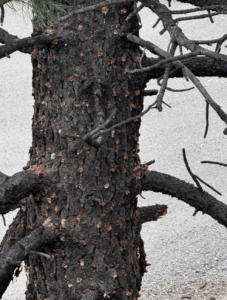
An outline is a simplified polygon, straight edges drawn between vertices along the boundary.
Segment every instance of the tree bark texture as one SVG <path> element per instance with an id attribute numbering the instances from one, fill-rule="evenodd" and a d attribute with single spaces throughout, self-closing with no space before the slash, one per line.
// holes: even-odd
<path id="1" fill-rule="evenodd" d="M 35 47 L 32 54 L 33 74 L 33 91 L 35 99 L 33 123 L 33 141 L 29 166 L 33 169 L 41 169 L 43 176 L 48 175 L 52 182 L 33 197 L 29 197 L 27 211 L 27 228 L 31 231 L 38 225 L 49 219 L 49 227 L 59 231 L 60 241 L 54 247 L 44 247 L 42 251 L 52 256 L 54 260 L 48 260 L 43 256 L 30 255 L 26 263 L 30 275 L 26 299 L 105 299 L 137 299 L 146 265 L 143 243 L 140 236 L 141 225 L 134 215 L 137 207 L 136 190 L 136 174 L 134 170 L 140 162 L 137 154 L 140 120 L 133 121 L 96 139 L 83 140 L 84 135 L 96 128 L 106 121 L 116 107 L 118 111 L 109 126 L 140 113 L 143 107 L 142 92 L 145 87 L 145 75 L 131 76 L 126 73 L 138 67 L 138 61 L 141 55 L 139 48 L 126 39 L 126 33 L 131 32 L 138 33 L 137 16 L 126 23 L 125 18 L 133 9 L 133 4 L 110 6 L 73 16 L 66 21 L 58 24 L 54 30 L 65 36 L 64 41 L 54 40 L 51 47 Z M 76 9 L 90 3 L 86 1 L 76 1 Z M 127 179 L 134 175 L 134 183 Z"/>

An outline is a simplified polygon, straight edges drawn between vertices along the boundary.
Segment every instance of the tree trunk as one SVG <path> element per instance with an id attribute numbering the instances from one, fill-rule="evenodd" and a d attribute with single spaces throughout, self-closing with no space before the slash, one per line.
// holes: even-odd
<path id="1" fill-rule="evenodd" d="M 29 167 L 38 174 L 48 175 L 52 182 L 35 196 L 30 195 L 27 206 L 27 234 L 44 222 L 49 227 L 59 231 L 61 242 L 56 243 L 53 248 L 49 246 L 39 250 L 52 256 L 51 261 L 42 256 L 30 255 L 26 263 L 26 268 L 29 274 L 29 280 L 26 299 L 105 299 L 137 299 L 146 265 L 143 243 L 140 236 L 141 225 L 136 216 L 137 202 L 135 184 L 140 175 L 137 167 L 140 163 L 138 155 L 138 143 L 140 119 L 133 121 L 97 138 L 86 138 L 85 134 L 89 133 L 107 120 L 116 107 L 116 114 L 108 127 L 140 113 L 143 107 L 142 92 L 145 86 L 145 75 L 130 76 L 127 71 L 137 68 L 141 52 L 138 46 L 126 40 L 126 33 L 132 32 L 137 35 L 139 29 L 137 17 L 133 17 L 129 22 L 125 22 L 126 17 L 133 9 L 133 4 L 113 5 L 74 16 L 52 28 L 64 38 L 53 40 L 51 47 L 36 47 L 32 53 L 33 75 L 33 91 L 35 99 L 33 123 L 33 143 L 31 149 Z M 89 1 L 77 1 L 76 8 L 89 5 Z M 92 4 L 100 1 L 93 0 Z M 51 32 L 51 27 L 46 32 Z"/>

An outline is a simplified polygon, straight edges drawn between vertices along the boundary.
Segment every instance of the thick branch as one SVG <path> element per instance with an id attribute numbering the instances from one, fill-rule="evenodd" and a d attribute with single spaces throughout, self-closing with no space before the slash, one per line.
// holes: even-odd
<path id="1" fill-rule="evenodd" d="M 33 231 L 32 233 L 13 245 L 9 250 L 0 255 L 0 299 L 7 288 L 9 284 L 12 279 L 14 271 L 17 265 L 19 265 L 26 257 L 30 251 L 34 251 L 39 250 L 44 246 L 48 244 L 52 243 L 56 241 L 58 236 L 57 233 L 50 229 L 44 228 L 43 226 L 38 229 Z"/>
<path id="2" fill-rule="evenodd" d="M 15 208 L 19 207 L 19 201 L 30 194 L 28 193 L 35 193 L 41 190 L 41 185 L 44 181 L 38 176 L 34 172 L 27 170 L 29 171 L 24 171 L 17 173 L 10 177 L 0 172 L 0 214 L 5 214 L 10 211 L 15 209 Z"/>
<path id="3" fill-rule="evenodd" d="M 13 221 L 10 225 L 0 245 L 0 253 L 2 253 L 9 250 L 14 244 L 20 240 L 25 237 L 26 233 L 26 212 L 25 212 L 21 209 L 20 209 L 17 214 Z"/>
<path id="4" fill-rule="evenodd" d="M 16 39 L 12 40 L 13 37 L 11 35 L 11 41 L 10 43 L 3 46 L 0 46 L 0 59 L 7 56 L 12 53 L 16 51 L 21 51 L 27 53 L 31 53 L 31 48 L 32 50 L 34 46 L 41 45 L 50 45 L 52 41 L 56 40 L 57 39 L 61 37 L 51 37 L 47 35 L 39 35 L 41 36 L 29 37 L 21 39 Z M 8 37 L 4 38 L 7 39 L 7 38 Z M 1 35 L 0 37 L 1 39 Z"/>
<path id="5" fill-rule="evenodd" d="M 0 29 L 0 43 L 4 44 L 8 44 L 12 42 L 13 41 L 18 40 L 18 37 L 10 34 L 10 33 L 5 30 L 1 28 Z"/>
<path id="6" fill-rule="evenodd" d="M 138 183 L 138 194 L 144 191 L 151 191 L 158 192 L 169 195 L 185 202 L 199 211 L 201 211 L 209 215 L 216 220 L 221 224 L 227 227 L 227 205 L 219 201 L 211 195 L 205 191 L 201 191 L 193 185 L 170 175 L 165 174 L 153 171 L 145 171 L 144 174 Z"/>
<path id="7" fill-rule="evenodd" d="M 167 213 L 167 208 L 169 208 L 165 205 L 161 205 L 155 204 L 157 205 L 154 205 L 146 207 L 140 207 L 136 210 L 135 214 L 138 219 L 138 222 L 141 224 L 146 223 L 144 222 L 156 221 Z"/>

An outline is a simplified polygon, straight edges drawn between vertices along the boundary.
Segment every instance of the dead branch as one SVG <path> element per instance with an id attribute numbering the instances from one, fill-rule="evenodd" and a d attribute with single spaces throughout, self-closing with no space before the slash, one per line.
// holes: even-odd
<path id="1" fill-rule="evenodd" d="M 21 209 L 20 209 L 17 214 L 13 221 L 10 225 L 3 238 L 0 245 L 0 252 L 1 254 L 9 250 L 14 244 L 20 240 L 25 237 L 26 233 L 26 213 Z"/>
<path id="2" fill-rule="evenodd" d="M 32 49 L 37 45 L 51 45 L 51 44 L 54 40 L 62 38 L 60 37 L 62 36 L 51 37 L 47 35 L 42 35 L 33 37 L 29 37 L 21 39 L 15 38 L 15 39 L 9 34 L 5 32 L 2 36 L 0 35 L 0 40 L 5 41 L 11 41 L 5 45 L 1 46 L 0 47 L 0 59 L 4 57 L 9 57 L 9 55 L 16 51 L 19 51 L 27 53 L 31 53 Z M 1 30 L 0 34 L 3 32 Z"/>
<path id="3" fill-rule="evenodd" d="M 135 8 L 135 10 L 128 15 L 126 19 L 127 23 L 134 15 L 138 14 L 138 12 L 142 10 L 144 7 L 143 3 L 142 5 L 141 3 L 139 6 Z"/>
<path id="4" fill-rule="evenodd" d="M 178 45 L 180 45 L 193 52 L 200 50 L 200 54 L 217 59 L 224 60 L 222 61 L 227 61 L 227 56 L 223 54 L 218 53 L 218 54 L 195 44 L 193 40 L 188 39 L 184 34 L 181 28 L 177 25 L 176 21 L 172 17 L 171 11 L 165 5 L 161 4 L 160 4 L 158 0 L 156 1 L 151 0 L 152 7 L 152 11 L 155 12 L 162 22 L 164 27 L 164 30 L 168 30 L 170 36 L 174 35 L 175 39 L 175 43 L 176 41 Z"/>
<path id="5" fill-rule="evenodd" d="M 195 183 L 196 183 L 197 186 L 200 191 L 204 191 L 203 190 L 198 180 L 197 179 L 196 175 L 192 172 L 189 166 L 186 155 L 185 149 L 182 149 L 184 162 L 189 174 L 190 174 L 190 175 Z"/>
<path id="6" fill-rule="evenodd" d="M 154 90 L 156 89 L 152 90 L 146 90 L 142 91 L 142 94 L 141 92 L 142 96 L 146 96 L 144 97 L 149 96 L 157 95 L 158 94 L 158 90 Z"/>
<path id="7" fill-rule="evenodd" d="M 45 180 L 36 175 L 33 171 L 28 170 L 17 173 L 10 177 L 0 172 L 0 214 L 4 214 L 19 207 L 20 205 L 19 201 L 30 194 L 28 193 L 37 193 L 41 188 L 41 183 L 45 183 Z"/>
<path id="8" fill-rule="evenodd" d="M 171 10 L 171 14 L 184 14 L 196 12 L 210 10 L 214 10 L 218 9 L 219 10 L 226 9 L 226 6 L 220 5 L 209 5 L 211 6 L 206 6 L 198 8 L 189 9 L 181 10 Z"/>
<path id="9" fill-rule="evenodd" d="M 143 191 L 151 191 L 158 192 L 169 195 L 183 201 L 193 207 L 200 211 L 209 215 L 216 220 L 221 224 L 227 227 L 227 205 L 219 201 L 211 195 L 205 191 L 201 192 L 198 188 L 191 184 L 170 175 L 169 175 L 154 171 L 145 171 L 141 179 L 137 182 L 138 194 L 139 194 Z"/>
<path id="10" fill-rule="evenodd" d="M 157 102 L 156 106 L 158 110 L 158 111 L 162 111 L 162 104 L 165 91 L 167 87 L 168 80 L 172 65 L 173 64 L 169 63 L 166 66 L 165 71 L 163 76 L 163 80 L 161 84 L 161 87 L 159 93 L 157 97 Z M 173 43 L 170 52 L 170 56 L 173 57 L 177 47 L 177 44 Z M 172 39 L 170 39 L 170 44 L 172 43 Z M 169 47 L 168 45 L 168 49 Z M 168 50 L 167 51 L 168 53 Z"/>
<path id="11" fill-rule="evenodd" d="M 215 164 L 218 165 L 222 166 L 227 167 L 227 164 L 222 163 L 218 162 L 210 161 L 201 161 L 201 163 Z"/>
<path id="12" fill-rule="evenodd" d="M 213 13 L 207 14 L 199 15 L 187 17 L 176 18 L 175 20 L 176 22 L 185 21 L 199 19 L 209 18 L 213 16 L 216 16 L 222 14 L 227 14 L 223 12 L 215 12 L 217 13 Z"/>
<path id="13" fill-rule="evenodd" d="M 206 103 L 206 126 L 204 136 L 205 139 L 206 137 L 208 132 L 209 126 L 209 103 Z"/>
<path id="14" fill-rule="evenodd" d="M 141 224 L 146 223 L 144 222 L 156 221 L 162 217 L 163 216 L 167 214 L 167 208 L 169 208 L 165 205 L 159 205 L 158 204 L 154 205 L 145 207 L 138 207 L 135 212 L 134 216 L 138 219 L 138 223 Z"/>
<path id="15" fill-rule="evenodd" d="M 221 108 L 212 98 L 204 87 L 196 76 L 183 64 L 179 61 L 173 61 L 172 63 L 176 68 L 180 68 L 184 67 L 187 76 L 194 84 L 200 92 L 204 97 L 205 99 L 211 106 L 216 112 L 223 121 L 227 124 L 227 115 Z M 144 40 L 134 35 L 128 33 L 127 37 L 129 40 L 140 45 L 140 46 L 145 47 L 152 53 L 156 54 L 162 57 L 168 57 L 168 53 L 152 43 Z M 139 72 L 143 69 L 138 69 Z"/>
<path id="16" fill-rule="evenodd" d="M 111 127 L 101 131 L 101 132 L 98 133 L 92 136 L 93 139 L 95 139 L 104 134 L 111 131 L 116 128 L 118 128 L 130 122 L 140 118 L 147 113 L 153 108 L 155 108 L 154 105 L 156 104 L 156 100 L 153 104 L 149 105 L 147 109 L 141 113 L 135 116 L 122 121 L 116 124 Z"/>
<path id="17" fill-rule="evenodd" d="M 182 149 L 184 161 L 187 169 L 192 178 L 201 192 L 203 192 L 203 190 L 199 182 L 199 181 L 201 182 L 208 187 L 218 194 L 221 195 L 222 195 L 222 194 L 206 182 L 203 180 L 198 176 L 193 173 L 190 168 L 187 160 L 186 155 L 185 149 Z"/>
<path id="18" fill-rule="evenodd" d="M 93 131 L 89 132 L 85 135 L 84 136 L 82 139 L 83 141 L 87 141 L 88 140 L 93 136 L 99 132 L 103 129 L 107 127 L 110 122 L 112 121 L 116 114 L 117 110 L 117 108 L 115 108 L 112 112 L 109 117 L 104 123 L 100 125 L 95 129 Z"/>
<path id="19" fill-rule="evenodd" d="M 9 250 L 0 255 L 0 296 L 1 298 L 9 284 L 12 279 L 14 271 L 17 265 L 21 263 L 26 257 L 29 253 L 29 251 L 34 251 L 39 250 L 45 245 L 53 243 L 57 240 L 58 236 L 56 232 L 43 226 L 35 230 L 30 234 L 14 244 Z"/>
<path id="20" fill-rule="evenodd" d="M 128 72 L 129 74 L 142 73 L 149 71 L 155 68 L 157 68 L 161 66 L 170 62 L 178 61 L 183 59 L 187 59 L 198 55 L 201 54 L 200 51 L 200 50 L 194 52 L 176 56 L 167 58 L 159 61 L 158 63 L 148 67 L 140 69 L 136 69 Z"/>

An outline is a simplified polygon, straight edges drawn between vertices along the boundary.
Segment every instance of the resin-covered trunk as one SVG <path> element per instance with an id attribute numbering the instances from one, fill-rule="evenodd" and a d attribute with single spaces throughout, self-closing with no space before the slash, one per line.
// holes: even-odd
<path id="1" fill-rule="evenodd" d="M 96 139 L 82 139 L 86 134 L 105 122 L 116 107 L 116 114 L 109 124 L 107 128 L 140 113 L 143 107 L 142 94 L 144 87 L 144 76 L 129 76 L 128 71 L 137 68 L 141 53 L 138 47 L 127 40 L 126 34 L 131 32 L 138 34 L 138 21 L 136 15 L 128 23 L 124 20 L 133 9 L 133 5 L 113 5 L 89 12 L 78 14 L 46 30 L 47 33 L 58 32 L 60 38 L 53 41 L 49 47 L 36 47 L 32 53 L 33 73 L 33 91 L 35 99 L 33 123 L 33 142 L 30 152 L 30 168 L 50 178 L 50 183 L 37 196 L 29 196 L 27 218 L 27 234 L 43 222 L 48 226 L 59 231 L 61 242 L 40 250 L 52 256 L 49 260 L 42 256 L 30 255 L 26 264 L 29 280 L 26 299 L 48 299 L 52 300 L 77 299 L 91 295 L 96 295 L 96 299 L 137 299 L 142 277 L 146 264 L 142 241 L 140 237 L 140 226 L 137 222 L 135 211 L 138 206 L 132 176 L 136 181 L 140 174 L 136 170 L 139 163 L 138 144 L 140 120 L 135 120 L 104 134 Z M 88 1 L 77 1 L 76 8 L 88 5 Z M 96 0 L 92 4 L 100 2 Z"/>

